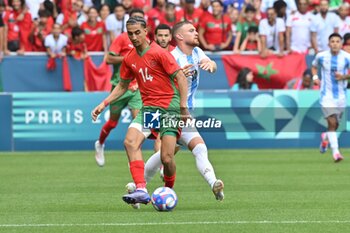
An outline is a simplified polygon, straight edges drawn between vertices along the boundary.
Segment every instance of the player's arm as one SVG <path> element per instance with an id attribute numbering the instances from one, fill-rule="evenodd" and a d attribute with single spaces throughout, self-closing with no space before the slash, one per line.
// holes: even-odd
<path id="1" fill-rule="evenodd" d="M 122 63 L 124 57 L 118 54 L 112 53 L 114 52 L 109 52 L 107 55 L 106 60 L 107 64 L 112 64 L 114 65 Z"/>
<path id="2" fill-rule="evenodd" d="M 311 72 L 313 76 L 312 78 L 314 85 L 320 85 L 320 81 L 318 75 L 317 76 L 318 72 L 317 63 L 318 57 L 317 55 L 312 63 Z"/>
<path id="3" fill-rule="evenodd" d="M 108 97 L 104 99 L 104 101 L 100 103 L 97 107 L 95 107 L 91 114 L 94 121 L 95 121 L 100 113 L 113 101 L 117 99 L 121 96 L 128 90 L 129 82 L 129 81 L 121 79 L 121 80 L 118 84 L 109 95 Z"/>
<path id="4" fill-rule="evenodd" d="M 187 84 L 187 80 L 182 70 L 179 70 L 176 74 L 175 78 L 177 79 L 179 89 L 180 99 L 180 103 L 181 115 L 184 121 L 185 120 L 190 116 L 188 115 L 190 115 L 187 108 L 187 95 L 188 89 Z"/>
<path id="5" fill-rule="evenodd" d="M 211 73 L 212 73 L 216 72 L 217 68 L 217 66 L 216 62 L 212 60 L 209 58 L 205 58 L 201 60 L 199 65 L 201 69 L 205 70 Z"/>

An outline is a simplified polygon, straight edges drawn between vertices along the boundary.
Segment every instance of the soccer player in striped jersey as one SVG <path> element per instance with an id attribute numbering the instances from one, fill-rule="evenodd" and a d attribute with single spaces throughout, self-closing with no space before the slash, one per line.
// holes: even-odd
<path id="1" fill-rule="evenodd" d="M 161 158 L 164 168 L 164 176 L 165 186 L 172 188 L 174 185 L 176 174 L 176 167 L 174 156 L 176 140 L 180 132 L 178 125 L 170 124 L 179 118 L 181 114 L 182 120 L 186 120 L 189 115 L 186 102 L 187 98 L 187 84 L 185 75 L 169 52 L 163 49 L 155 43 L 150 43 L 147 39 L 147 26 L 145 20 L 139 17 L 131 17 L 127 22 L 127 30 L 130 41 L 133 43 L 134 48 L 124 57 L 121 68 L 120 73 L 121 80 L 108 97 L 92 111 L 92 116 L 94 121 L 109 103 L 118 99 L 127 91 L 130 81 L 136 78 L 142 98 L 143 106 L 139 113 L 130 125 L 124 143 L 129 161 L 129 166 L 132 177 L 136 187 L 136 191 L 132 193 L 123 196 L 123 200 L 129 204 L 141 203 L 146 204 L 150 201 L 150 197 L 146 188 L 146 182 L 144 176 L 144 163 L 142 155 L 141 147 L 144 141 L 152 132 L 148 127 L 157 124 L 161 137 Z"/>
<path id="2" fill-rule="evenodd" d="M 174 25 L 173 32 L 173 36 L 177 43 L 177 47 L 171 52 L 177 62 L 183 70 L 187 78 L 188 92 L 187 101 L 187 105 L 190 110 L 193 110 L 195 106 L 195 95 L 199 82 L 199 75 L 200 69 L 202 69 L 212 73 L 216 71 L 216 63 L 209 58 L 204 53 L 199 47 L 198 33 L 193 25 L 187 21 L 183 21 Z M 195 127 L 185 127 L 182 131 L 179 143 L 187 147 L 192 153 L 195 158 L 197 169 L 208 183 L 212 190 L 217 200 L 222 201 L 224 198 L 224 184 L 219 178 L 217 180 L 213 167 L 208 158 L 208 153 L 206 145 L 203 139 L 200 135 Z M 148 183 L 158 170 L 161 164 L 160 153 L 159 151 L 150 157 L 145 166 L 145 178 Z"/>
<path id="3" fill-rule="evenodd" d="M 327 121 L 328 127 L 327 132 L 321 133 L 321 139 L 320 152 L 325 154 L 329 143 L 332 150 L 333 158 L 336 163 L 344 159 L 339 150 L 338 141 L 336 130 L 338 129 L 339 123 L 346 106 L 346 101 L 347 81 L 350 77 L 348 73 L 350 66 L 350 55 L 341 49 L 342 47 L 342 38 L 338 33 L 334 33 L 329 36 L 329 46 L 330 50 L 324 51 L 317 54 L 312 64 L 313 81 L 315 85 L 320 85 L 320 103 L 324 117 Z M 318 68 L 320 68 L 321 80 L 318 76 Z"/>

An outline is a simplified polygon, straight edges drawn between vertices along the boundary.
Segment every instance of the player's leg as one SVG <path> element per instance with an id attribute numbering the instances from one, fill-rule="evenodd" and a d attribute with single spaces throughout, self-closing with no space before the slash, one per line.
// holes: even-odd
<path id="1" fill-rule="evenodd" d="M 104 124 L 101 130 L 99 138 L 95 143 L 95 159 L 97 164 L 102 167 L 105 164 L 104 149 L 105 146 L 104 143 L 106 139 L 110 133 L 112 129 L 114 129 L 117 125 L 119 120 L 120 114 L 116 113 L 113 114 L 111 113 L 109 120 Z"/>
<path id="2" fill-rule="evenodd" d="M 164 168 L 162 164 L 161 158 L 161 154 L 160 149 L 157 151 L 146 161 L 145 166 L 145 178 L 147 183 L 149 183 L 157 172 L 160 171 L 160 175 L 162 180 L 164 181 Z M 175 154 L 180 150 L 180 146 L 176 145 L 175 150 Z M 160 139 L 159 137 L 159 149 L 161 145 Z"/>
<path id="3" fill-rule="evenodd" d="M 122 110 L 127 106 L 128 102 L 133 95 L 134 95 L 131 91 L 127 91 L 123 96 L 116 101 L 112 102 L 109 107 L 110 112 L 110 116 L 109 120 L 105 123 L 101 130 L 99 138 L 95 143 L 95 157 L 96 163 L 100 166 L 104 166 L 105 163 L 104 150 L 105 145 L 104 144 L 106 139 L 109 135 L 112 130 L 117 126 L 121 113 Z"/>
<path id="4" fill-rule="evenodd" d="M 339 122 L 338 122 L 340 119 L 337 114 L 334 114 L 328 117 L 327 116 L 328 130 L 327 135 L 332 151 L 333 158 L 335 162 L 339 162 L 339 161 L 343 160 L 343 158 L 339 150 L 338 140 L 336 131 L 339 125 Z"/>
<path id="5" fill-rule="evenodd" d="M 197 169 L 206 181 L 211 188 L 217 200 L 224 200 L 224 194 L 223 190 L 224 188 L 224 184 L 222 180 L 216 178 L 216 175 L 213 167 L 208 157 L 208 151 L 205 143 L 203 139 L 195 128 L 184 128 L 180 140 L 188 146 L 188 148 L 192 153 L 195 159 Z"/>
<path id="6" fill-rule="evenodd" d="M 150 132 L 143 130 L 141 123 L 142 119 L 142 110 L 130 125 L 125 139 L 124 144 L 128 156 L 129 162 L 129 168 L 134 182 L 136 186 L 136 191 L 132 193 L 123 196 L 123 200 L 129 204 L 141 203 L 146 204 L 150 201 L 150 198 L 147 191 L 146 186 L 146 182 L 144 176 L 144 163 L 142 155 L 141 146 L 145 139 L 149 136 Z"/>
<path id="7" fill-rule="evenodd" d="M 327 138 L 331 147 L 334 161 L 337 162 L 341 161 L 343 158 L 339 151 L 339 148 L 337 135 L 336 130 L 338 129 L 339 123 L 345 108 L 342 106 L 338 106 L 337 108 L 337 104 L 336 102 L 327 100 L 327 102 L 323 103 L 322 110 L 323 114 L 327 121 L 328 128 L 327 129 Z"/>
<path id="8" fill-rule="evenodd" d="M 176 174 L 175 152 L 176 142 L 176 135 L 174 134 L 170 134 L 173 132 L 169 132 L 162 135 L 161 136 L 161 160 L 164 167 L 164 178 L 165 186 L 171 188 L 173 188 L 175 182 Z"/>

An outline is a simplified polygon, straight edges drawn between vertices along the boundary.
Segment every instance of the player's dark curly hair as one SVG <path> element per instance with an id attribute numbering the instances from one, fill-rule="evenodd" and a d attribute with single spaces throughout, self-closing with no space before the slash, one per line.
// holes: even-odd
<path id="1" fill-rule="evenodd" d="M 145 19 L 141 17 L 131 17 L 131 19 L 130 17 L 126 23 L 126 25 L 130 25 L 141 24 L 142 27 L 144 28 L 148 27 L 147 26 Z"/>

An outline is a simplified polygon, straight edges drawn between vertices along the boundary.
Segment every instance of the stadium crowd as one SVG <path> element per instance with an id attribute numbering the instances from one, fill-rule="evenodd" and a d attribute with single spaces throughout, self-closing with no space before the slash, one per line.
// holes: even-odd
<path id="1" fill-rule="evenodd" d="M 171 26 L 180 21 L 187 20 L 193 23 L 198 30 L 201 47 L 205 50 L 214 52 L 224 50 L 239 53 L 243 51 L 258 51 L 263 57 L 273 52 L 281 56 L 287 52 L 293 52 L 306 53 L 311 47 L 316 53 L 328 48 L 327 39 L 332 32 L 339 32 L 344 38 L 344 49 L 349 51 L 350 37 L 350 26 L 349 3 L 338 0 L 297 0 L 212 0 L 150 0 L 36 0 L 0 0 L 0 12 L 2 16 L 0 23 L 0 45 L 1 55 L 7 55 L 11 52 L 15 52 L 20 55 L 30 51 L 47 51 L 50 56 L 63 56 L 69 54 L 83 59 L 88 51 L 106 51 L 113 40 L 126 30 L 126 22 L 129 17 L 128 13 L 133 8 L 141 8 L 145 12 L 150 32 L 149 36 L 152 41 L 155 27 L 160 24 L 167 24 Z"/>

